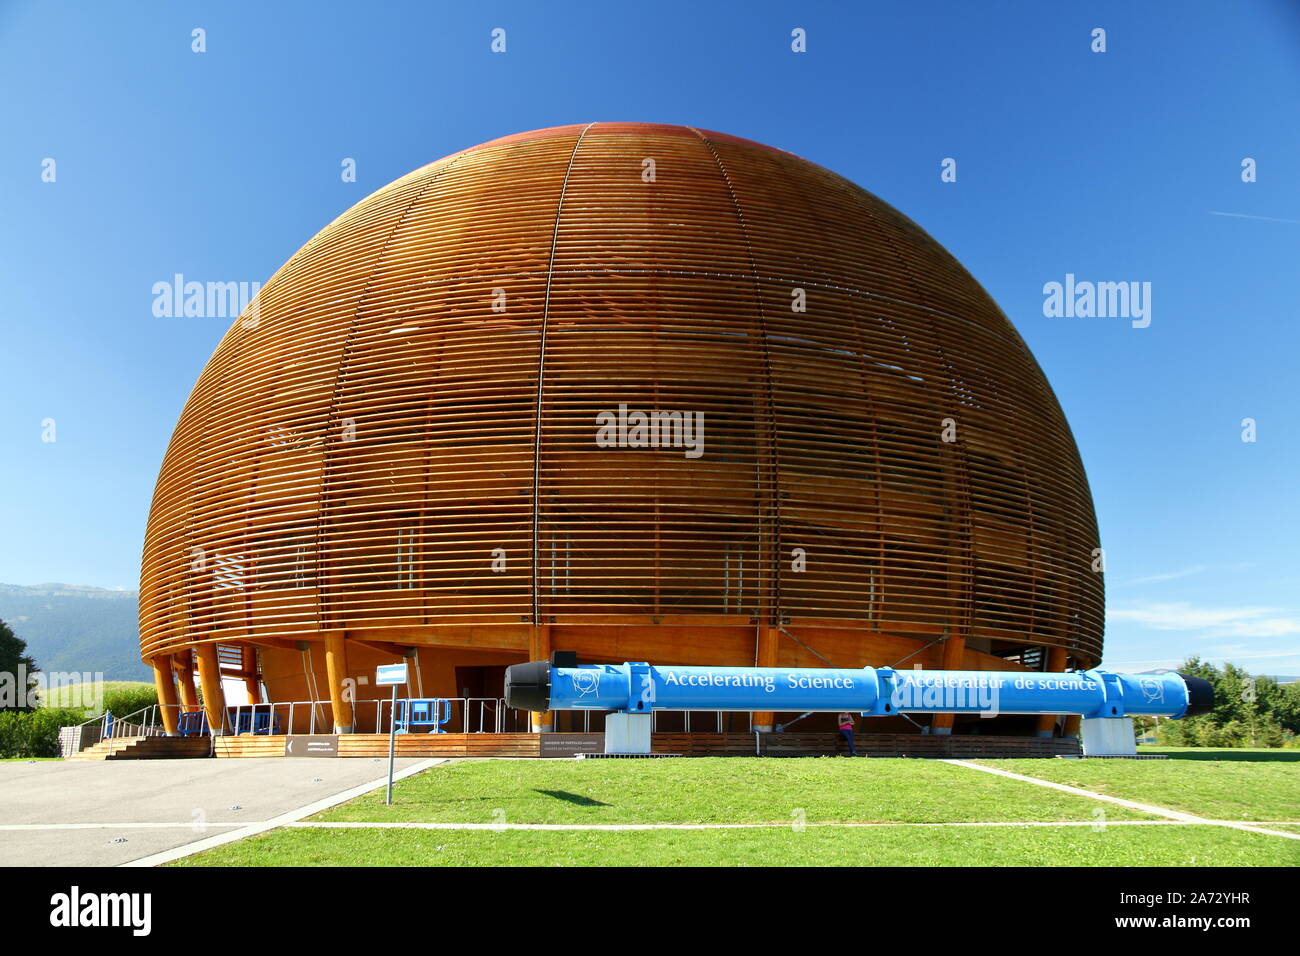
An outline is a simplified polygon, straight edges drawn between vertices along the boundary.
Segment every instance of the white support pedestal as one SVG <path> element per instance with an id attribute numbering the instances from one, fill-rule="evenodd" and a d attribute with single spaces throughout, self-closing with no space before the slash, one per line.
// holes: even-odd
<path id="1" fill-rule="evenodd" d="M 649 754 L 651 750 L 651 736 L 652 714 L 610 713 L 606 715 L 604 753 L 609 754 Z"/>
<path id="2" fill-rule="evenodd" d="M 1084 756 L 1137 756 L 1133 722 L 1128 716 L 1118 718 L 1086 718 L 1081 721 L 1081 739 Z"/>

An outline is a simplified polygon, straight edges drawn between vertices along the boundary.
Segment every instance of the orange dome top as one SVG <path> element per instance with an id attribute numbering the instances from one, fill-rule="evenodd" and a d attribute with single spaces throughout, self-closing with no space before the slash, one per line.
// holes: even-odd
<path id="1" fill-rule="evenodd" d="M 186 404 L 163 464 L 145 536 L 140 633 L 145 657 L 200 641 L 375 627 L 568 621 L 613 624 L 629 613 L 684 622 L 815 623 L 910 635 L 954 628 L 988 647 L 1061 646 L 1085 666 L 1101 657 L 1103 583 L 1090 567 L 1097 534 L 1090 493 L 1072 436 L 1052 391 L 1021 338 L 976 281 L 913 221 L 843 178 L 794 155 L 723 134 L 671 125 L 592 123 L 517 134 L 460 152 L 415 171 L 364 199 L 316 235 L 276 273 L 220 343 Z"/>

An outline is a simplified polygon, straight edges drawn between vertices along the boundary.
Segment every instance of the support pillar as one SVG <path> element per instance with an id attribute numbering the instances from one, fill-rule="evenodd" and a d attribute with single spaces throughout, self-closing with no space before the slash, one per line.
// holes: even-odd
<path id="1" fill-rule="evenodd" d="M 166 736 L 178 736 L 178 707 L 176 685 L 173 673 L 171 655 L 159 655 L 151 660 L 162 722 Z"/>
<path id="2" fill-rule="evenodd" d="M 1080 735 L 1081 719 L 1081 715 L 1067 715 L 1063 729 L 1063 736 L 1068 737 Z"/>
<path id="3" fill-rule="evenodd" d="M 198 711 L 200 705 L 195 685 L 195 674 L 194 655 L 192 649 L 186 649 L 173 657 L 176 663 L 178 680 L 180 691 L 180 702 L 185 711 Z"/>
<path id="4" fill-rule="evenodd" d="M 242 648 L 241 654 L 242 666 L 245 673 L 244 679 L 245 687 L 249 697 L 250 703 L 255 704 L 261 703 L 261 691 L 258 672 L 257 653 L 255 646 L 247 645 Z"/>
<path id="5" fill-rule="evenodd" d="M 943 646 L 941 666 L 943 670 L 964 670 L 965 639 L 963 633 L 955 632 L 949 635 Z M 930 725 L 930 733 L 938 735 L 950 735 L 954 725 L 955 715 L 950 713 L 934 715 Z"/>
<path id="6" fill-rule="evenodd" d="M 1064 672 L 1067 661 L 1067 653 L 1064 647 L 1053 647 L 1048 649 L 1047 671 L 1059 673 Z M 1057 715 L 1046 714 L 1039 716 L 1035 734 L 1039 737 L 1053 737 L 1057 721 Z"/>
<path id="7" fill-rule="evenodd" d="M 197 645 L 194 650 L 198 665 L 200 682 L 203 696 L 203 706 L 207 716 L 208 725 L 213 736 L 220 736 L 226 733 L 228 724 L 226 712 L 226 704 L 222 685 L 216 643 L 207 642 Z"/>
<path id="8" fill-rule="evenodd" d="M 334 734 L 350 734 L 354 732 L 353 713 L 351 693 L 344 683 L 348 676 L 345 639 L 342 631 L 325 632 L 325 650 L 327 677 L 334 721 Z"/>
<path id="9" fill-rule="evenodd" d="M 530 660 L 548 660 L 553 650 L 552 646 L 550 625 L 533 624 L 530 635 Z M 530 719 L 532 733 L 548 733 L 553 731 L 554 725 L 554 711 L 532 713 Z"/>
<path id="10" fill-rule="evenodd" d="M 1114 718 L 1090 718 L 1082 720 L 1082 749 L 1085 757 L 1106 756 L 1137 756 L 1133 720 L 1127 716 Z"/>
<path id="11" fill-rule="evenodd" d="M 606 715 L 604 752 L 608 754 L 651 754 L 652 738 L 652 714 L 610 713 Z"/>
<path id="12" fill-rule="evenodd" d="M 780 632 L 778 627 L 770 626 L 761 628 L 756 639 L 756 667 L 777 667 L 777 655 Z M 767 733 L 772 731 L 774 723 L 774 712 L 754 712 L 752 716 L 752 724 L 754 732 Z"/>
<path id="13" fill-rule="evenodd" d="M 405 655 L 409 662 L 410 669 L 414 672 L 416 695 L 420 698 L 424 698 L 425 694 L 423 686 L 422 674 L 419 650 L 419 646 L 414 646 L 407 649 Z"/>

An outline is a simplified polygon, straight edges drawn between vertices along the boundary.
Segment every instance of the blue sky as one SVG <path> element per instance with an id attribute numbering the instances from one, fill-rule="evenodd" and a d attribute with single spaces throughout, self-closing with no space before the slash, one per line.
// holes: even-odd
<path id="1" fill-rule="evenodd" d="M 178 273 L 202 281 L 263 281 L 305 241 L 347 207 L 401 174 L 454 151 L 510 132 L 588 120 L 664 121 L 721 130 L 788 149 L 843 174 L 909 214 L 957 256 L 1002 306 L 1046 370 L 1070 419 L 1090 477 L 1107 555 L 1108 663 L 1143 669 L 1196 653 L 1270 673 L 1300 673 L 1300 335 L 1296 328 L 1300 253 L 1300 6 L 1293 2 L 1059 3 L 649 4 L 18 2 L 0 2 L 0 338 L 5 354 L 0 382 L 0 581 L 135 587 L 144 524 L 158 466 L 179 410 L 228 320 L 155 318 L 151 286 Z M 1138 330 L 1122 319 L 1045 317 L 1043 283 L 1079 279 L 1151 282 L 1151 325 Z M 507 29 L 507 53 L 489 52 L 492 28 Z M 940 161 L 957 159 L 958 182 L 940 182 Z M 807 30 L 808 52 L 790 52 L 792 28 Z M 342 158 L 357 159 L 357 183 L 340 181 Z M 191 53 L 192 28 L 207 30 L 207 53 Z M 1241 182 L 1242 158 L 1256 159 L 1258 181 Z M 1257 442 L 1241 441 L 1242 418 L 1257 420 Z M 1095 27 L 1106 29 L 1107 52 L 1090 52 Z M 56 159 L 57 182 L 40 181 L 44 158 Z M 45 418 L 56 420 L 57 442 L 41 441 Z"/>

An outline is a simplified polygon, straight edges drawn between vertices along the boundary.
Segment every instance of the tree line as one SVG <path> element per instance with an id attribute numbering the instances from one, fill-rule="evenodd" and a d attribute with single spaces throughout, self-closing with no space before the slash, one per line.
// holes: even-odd
<path id="1" fill-rule="evenodd" d="M 1209 680 L 1215 691 L 1215 708 L 1209 713 L 1180 720 L 1137 718 L 1134 724 L 1140 735 L 1154 734 L 1157 744 L 1166 746 L 1201 747 L 1300 747 L 1300 680 L 1282 684 L 1267 676 L 1254 676 L 1234 664 L 1226 663 L 1220 667 L 1194 656 L 1186 660 L 1179 672 Z"/>

